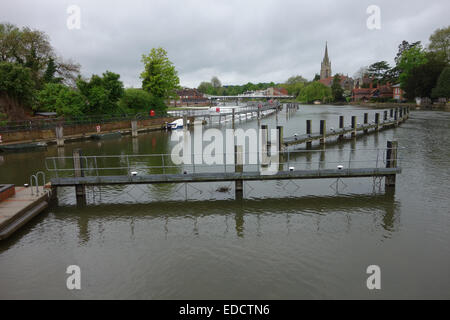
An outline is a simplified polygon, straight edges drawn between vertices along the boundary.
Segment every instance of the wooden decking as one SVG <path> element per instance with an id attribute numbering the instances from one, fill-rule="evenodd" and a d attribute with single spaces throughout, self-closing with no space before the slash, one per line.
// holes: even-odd
<path id="1" fill-rule="evenodd" d="M 48 207 L 49 198 L 43 187 L 39 187 L 39 194 L 36 194 L 36 190 L 34 187 L 34 195 L 31 194 L 31 189 L 23 187 L 15 187 L 16 194 L 0 202 L 0 240 L 7 238 L 18 229 L 38 214 Z"/>

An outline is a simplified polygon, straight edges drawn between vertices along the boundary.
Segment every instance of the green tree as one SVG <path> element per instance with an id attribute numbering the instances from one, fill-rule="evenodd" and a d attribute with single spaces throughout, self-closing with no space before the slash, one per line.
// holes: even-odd
<path id="1" fill-rule="evenodd" d="M 329 101 L 332 97 L 332 93 L 330 88 L 321 83 L 317 81 L 309 84 L 302 90 L 297 100 L 304 103 L 310 103 L 319 100 L 324 102 Z"/>
<path id="2" fill-rule="evenodd" d="M 56 83 L 47 83 L 41 91 L 39 91 L 37 98 L 38 103 L 34 106 L 36 110 L 50 112 L 55 112 L 59 115 L 70 116 L 82 116 L 87 107 L 84 97 L 76 90 L 65 85 Z"/>
<path id="3" fill-rule="evenodd" d="M 176 91 L 179 87 L 179 79 L 178 74 L 174 66 L 167 56 L 167 52 L 162 48 L 153 48 L 148 55 L 142 55 L 142 61 L 144 64 L 144 70 L 140 76 L 142 80 L 142 88 L 158 99 L 168 99 L 176 96 Z"/>
<path id="4" fill-rule="evenodd" d="M 4 101 L 0 106 L 11 119 L 18 119 L 24 115 L 24 107 L 32 108 L 35 98 L 35 91 L 30 69 L 15 63 L 5 62 L 0 62 L 0 101 Z"/>
<path id="5" fill-rule="evenodd" d="M 448 66 L 444 68 L 444 69 L 441 73 L 438 79 L 436 87 L 432 90 L 432 97 L 435 98 L 445 98 L 449 99 L 450 97 L 450 66 Z"/>
<path id="6" fill-rule="evenodd" d="M 387 61 L 381 61 L 373 64 L 368 67 L 367 72 L 368 76 L 374 80 L 377 84 L 385 84 L 387 81 L 388 76 L 387 75 L 389 71 L 391 69 Z"/>
<path id="7" fill-rule="evenodd" d="M 222 87 L 221 81 L 219 80 L 217 76 L 213 76 L 215 77 L 212 77 L 210 84 L 211 82 L 211 84 L 214 88 L 218 88 Z"/>
<path id="8" fill-rule="evenodd" d="M 400 71 L 399 79 L 402 89 L 406 90 L 405 86 L 406 82 L 410 75 L 411 70 L 427 62 L 427 55 L 420 44 L 418 44 L 403 52 L 398 62 L 397 66 Z"/>
<path id="9" fill-rule="evenodd" d="M 429 39 L 430 43 L 428 47 L 429 51 L 434 52 L 438 54 L 442 54 L 448 64 L 450 61 L 450 26 L 447 26 L 449 27 L 437 29 L 430 37 Z"/>
<path id="10" fill-rule="evenodd" d="M 443 70 L 447 65 L 442 56 L 437 54 L 433 52 L 426 53 L 426 62 L 417 66 L 410 70 L 409 74 L 404 83 L 403 87 L 405 91 L 405 97 L 411 100 L 417 97 L 431 97 L 432 91 L 436 86 L 439 77 Z"/>
<path id="11" fill-rule="evenodd" d="M 319 81 L 320 79 L 320 75 L 319 74 L 315 74 L 315 76 L 313 80 L 314 81 Z"/>
<path id="12" fill-rule="evenodd" d="M 339 102 L 344 100 L 343 94 L 344 92 L 343 88 L 341 86 L 340 82 L 341 80 L 339 75 L 337 74 L 336 74 L 333 79 L 331 90 L 333 99 L 335 102 Z"/>
<path id="13" fill-rule="evenodd" d="M 197 89 L 202 93 L 205 94 L 212 94 L 213 88 L 211 82 L 201 82 Z"/>
<path id="14" fill-rule="evenodd" d="M 92 114 L 117 114 L 121 111 L 118 107 L 117 103 L 124 93 L 123 84 L 119 79 L 120 75 L 107 71 L 101 77 L 97 75 L 93 75 L 89 81 L 84 80 L 80 77 L 76 82 L 79 90 L 86 100 L 88 105 L 86 112 Z"/>
<path id="15" fill-rule="evenodd" d="M 122 112 L 123 113 L 132 114 L 142 112 L 147 114 L 150 110 L 154 110 L 160 113 L 165 112 L 165 106 L 164 101 L 157 99 L 146 91 L 141 89 L 133 88 L 129 88 L 125 90 L 124 94 L 119 102 L 119 106 Z"/>

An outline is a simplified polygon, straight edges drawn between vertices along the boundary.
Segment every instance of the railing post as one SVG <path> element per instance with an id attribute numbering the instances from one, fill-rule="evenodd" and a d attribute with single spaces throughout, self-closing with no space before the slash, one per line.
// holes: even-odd
<path id="1" fill-rule="evenodd" d="M 386 163 L 386 168 L 397 168 L 398 141 L 387 141 Z M 385 186 L 388 187 L 395 187 L 396 181 L 396 174 L 391 174 L 393 175 L 387 175 L 385 178 Z"/>
<path id="2" fill-rule="evenodd" d="M 243 169 L 243 147 L 241 146 L 236 146 L 235 144 L 235 150 L 234 148 L 235 154 L 235 173 L 241 173 L 242 175 Z M 242 179 L 239 179 L 235 180 L 235 199 L 238 200 L 242 200 L 243 196 L 243 181 Z"/>
<path id="3" fill-rule="evenodd" d="M 385 109 L 384 114 L 383 121 L 387 121 L 388 117 L 388 111 L 386 110 Z"/>
<path id="4" fill-rule="evenodd" d="M 311 120 L 306 120 L 306 134 L 309 135 L 311 134 Z M 308 142 L 306 142 L 306 148 L 309 149 L 312 147 L 312 142 L 310 141 Z"/>
<path id="5" fill-rule="evenodd" d="M 391 107 L 390 112 L 390 118 L 393 118 L 393 115 L 394 111 Z"/>
<path id="6" fill-rule="evenodd" d="M 356 116 L 352 116 L 351 120 L 351 124 L 352 130 L 351 137 L 354 138 L 356 137 L 357 129 L 357 127 Z"/>
<path id="7" fill-rule="evenodd" d="M 235 129 L 235 108 L 233 108 L 232 111 L 232 128 Z"/>
<path id="8" fill-rule="evenodd" d="M 378 113 L 376 113 L 375 115 L 375 119 L 376 129 L 374 130 L 379 131 L 380 118 L 380 114 Z"/>
<path id="9" fill-rule="evenodd" d="M 137 137 L 138 135 L 138 127 L 137 120 L 132 120 L 131 123 L 132 137 Z"/>
<path id="10" fill-rule="evenodd" d="M 326 141 L 326 120 L 320 120 L 320 132 L 321 136 L 320 141 L 320 145 L 324 145 Z"/>
<path id="11" fill-rule="evenodd" d="M 62 125 L 58 125 L 55 129 L 56 140 L 58 148 L 59 147 L 63 147 L 64 145 L 64 140 L 63 127 Z"/>
<path id="12" fill-rule="evenodd" d="M 364 125 L 367 125 L 368 123 L 368 113 L 364 113 Z M 364 129 L 364 130 L 365 135 L 368 131 L 367 129 Z"/>
<path id="13" fill-rule="evenodd" d="M 394 114 L 395 126 L 398 126 L 398 108 L 395 108 Z"/>
<path id="14" fill-rule="evenodd" d="M 340 116 L 339 119 L 339 127 L 342 131 L 344 128 L 344 116 Z M 345 137 L 344 136 L 342 133 L 341 135 L 339 135 L 338 139 L 341 140 Z"/>
<path id="15" fill-rule="evenodd" d="M 83 167 L 81 159 L 82 153 L 81 149 L 74 149 L 73 152 L 73 156 L 74 174 L 75 178 L 79 178 L 84 176 Z M 76 197 L 77 205 L 82 206 L 86 204 L 86 195 L 85 186 L 81 184 L 77 184 L 75 185 Z"/>

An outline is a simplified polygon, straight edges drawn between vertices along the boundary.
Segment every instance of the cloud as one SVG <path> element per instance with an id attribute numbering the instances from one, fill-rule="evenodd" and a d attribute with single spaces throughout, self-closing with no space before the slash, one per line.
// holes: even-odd
<path id="1" fill-rule="evenodd" d="M 215 75 L 219 77 L 223 84 L 240 84 L 248 82 L 282 82 L 292 75 L 300 74 L 309 79 L 319 72 L 324 50 L 325 41 L 328 41 L 333 71 L 351 75 L 360 67 L 381 60 L 386 60 L 392 63 L 399 44 L 402 40 L 427 42 L 429 36 L 436 28 L 447 26 L 450 3 L 446 1 L 376 1 L 339 1 L 323 0 L 307 1 L 287 0 L 275 1 L 197 0 L 105 1 L 67 0 L 53 1 L 48 0 L 34 1 L 17 0 L 0 3 L 1 20 L 45 31 L 60 55 L 80 63 L 83 75 L 100 74 L 107 70 L 119 73 L 126 86 L 140 86 L 139 75 L 142 71 L 141 56 L 153 47 L 163 46 L 178 70 L 182 86 L 195 86 Z M 373 3 L 381 8 L 381 30 L 368 30 L 366 26 L 367 15 L 366 8 Z M 78 5 L 81 10 L 81 30 L 70 30 L 66 27 L 67 9 L 71 5 Z"/>

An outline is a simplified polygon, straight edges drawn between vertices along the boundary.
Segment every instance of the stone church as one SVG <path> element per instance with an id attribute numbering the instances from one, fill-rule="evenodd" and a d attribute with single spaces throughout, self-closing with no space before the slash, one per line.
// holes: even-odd
<path id="1" fill-rule="evenodd" d="M 329 59 L 327 45 L 327 43 L 326 42 L 325 53 L 323 60 L 321 64 L 320 78 L 321 80 L 324 79 L 328 78 L 332 76 L 331 63 L 331 62 Z"/>

